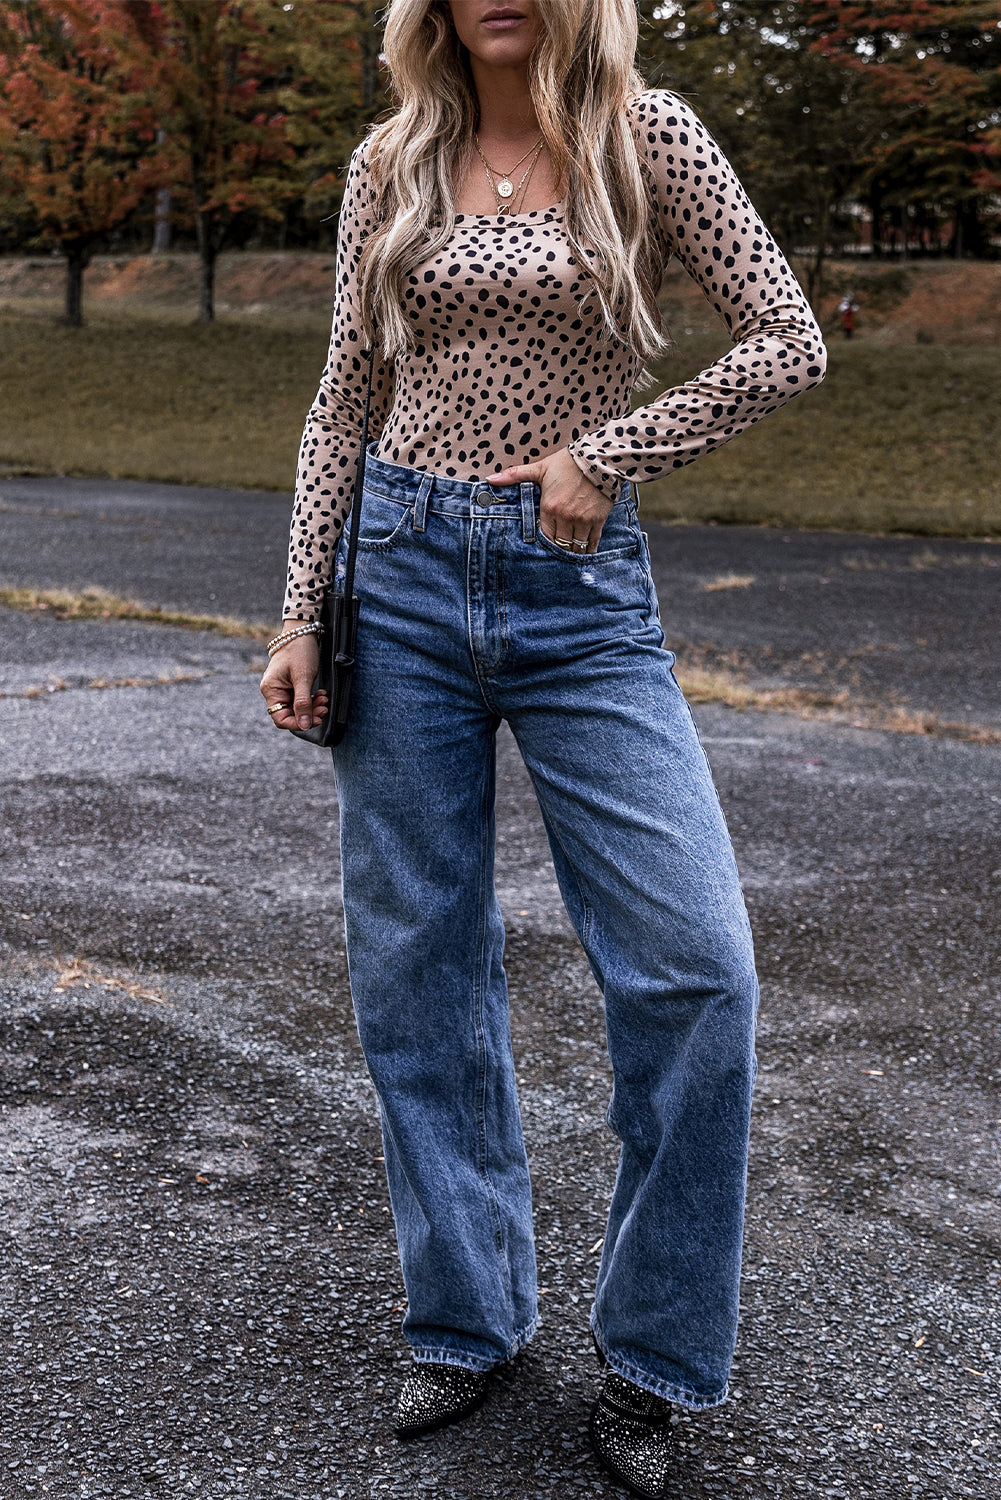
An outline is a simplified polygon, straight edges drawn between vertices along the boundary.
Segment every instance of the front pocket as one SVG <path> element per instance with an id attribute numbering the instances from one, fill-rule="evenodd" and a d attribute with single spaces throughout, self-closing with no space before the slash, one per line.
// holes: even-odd
<path id="1" fill-rule="evenodd" d="M 365 493 L 362 502 L 361 523 L 358 546 L 359 551 L 389 551 L 412 529 L 413 507 L 389 500 L 377 495 Z M 350 530 L 350 516 L 346 525 L 346 531 Z"/>
<path id="2" fill-rule="evenodd" d="M 559 546 L 539 528 L 536 533 L 536 540 L 545 551 L 573 566 L 588 566 L 633 557 L 639 550 L 639 539 L 628 523 L 620 523 L 613 528 L 611 546 L 605 546 L 607 528 L 603 529 L 598 551 L 594 553 Z"/>

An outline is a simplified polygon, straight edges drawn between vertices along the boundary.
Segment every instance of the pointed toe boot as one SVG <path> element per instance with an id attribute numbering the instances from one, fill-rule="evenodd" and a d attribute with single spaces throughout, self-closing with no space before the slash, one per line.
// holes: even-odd
<path id="1" fill-rule="evenodd" d="M 676 1462 L 676 1447 L 670 1422 L 670 1403 L 642 1389 L 611 1371 L 590 1417 L 589 1434 L 596 1455 L 604 1468 L 634 1493 L 650 1500 L 662 1500 L 668 1493 L 667 1487 Z"/>
<path id="2" fill-rule="evenodd" d="M 399 1399 L 394 1429 L 395 1435 L 402 1439 L 419 1436 L 463 1419 L 482 1404 L 486 1393 L 488 1376 L 484 1373 L 446 1364 L 421 1362 L 414 1365 L 403 1386 Z"/>

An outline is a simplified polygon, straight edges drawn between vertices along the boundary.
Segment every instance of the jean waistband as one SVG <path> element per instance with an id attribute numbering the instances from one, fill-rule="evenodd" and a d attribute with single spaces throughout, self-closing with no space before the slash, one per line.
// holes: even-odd
<path id="1" fill-rule="evenodd" d="M 537 510 L 541 493 L 540 487 L 535 481 L 492 486 L 486 482 L 486 477 L 469 480 L 454 479 L 428 471 L 392 463 L 375 455 L 379 439 L 375 439 L 367 446 L 365 464 L 365 490 L 408 506 L 419 506 L 424 511 L 441 514 L 465 515 L 486 510 L 499 515 L 520 515 L 528 504 Z M 620 490 L 620 503 L 631 501 L 633 486 L 627 479 Z"/>

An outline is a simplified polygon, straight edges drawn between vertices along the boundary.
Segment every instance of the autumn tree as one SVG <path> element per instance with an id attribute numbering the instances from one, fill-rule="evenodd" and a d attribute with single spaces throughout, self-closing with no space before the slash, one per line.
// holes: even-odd
<path id="1" fill-rule="evenodd" d="M 144 50 L 144 67 L 156 91 L 163 157 L 168 167 L 174 199 L 188 200 L 201 262 L 198 321 L 213 320 L 216 261 L 239 215 L 250 213 L 264 219 L 281 219 L 284 204 L 295 194 L 294 154 L 278 92 L 291 80 L 291 14 L 279 0 L 123 0 L 123 7 Z"/>
<path id="2" fill-rule="evenodd" d="M 339 208 L 348 158 L 370 121 L 390 103 L 379 64 L 385 0 L 300 0 L 290 6 L 292 78 L 280 95 L 290 139 L 297 151 L 302 207 L 308 218 L 328 218 Z"/>
<path id="3" fill-rule="evenodd" d="M 648 76 L 684 94 L 703 117 L 745 183 L 760 212 L 787 250 L 810 246 L 805 278 L 810 299 L 820 296 L 825 257 L 832 238 L 849 225 L 839 219 L 840 207 L 862 178 L 867 157 L 881 128 L 880 110 L 866 79 L 837 67 L 814 49 L 821 32 L 811 24 L 804 0 L 641 0 L 643 62 Z"/>
<path id="4" fill-rule="evenodd" d="M 110 0 L 23 0 L 0 10 L 0 156 L 6 184 L 30 206 L 39 227 L 66 257 L 65 320 L 73 326 L 81 324 L 83 276 L 96 244 L 128 219 L 156 179 L 152 106 L 141 75 L 116 41 L 121 15 Z"/>
<path id="5" fill-rule="evenodd" d="M 909 207 L 949 208 L 954 220 L 954 253 L 983 253 L 987 247 L 986 212 L 990 197 L 1001 191 L 1001 4 L 996 0 L 863 0 L 807 0 L 811 24 L 820 30 L 815 50 L 850 74 L 867 79 L 888 112 L 889 123 L 868 164 L 868 187 L 874 222 L 874 247 L 879 249 L 879 223 L 886 209 L 896 212 L 904 224 L 904 245 Z"/>

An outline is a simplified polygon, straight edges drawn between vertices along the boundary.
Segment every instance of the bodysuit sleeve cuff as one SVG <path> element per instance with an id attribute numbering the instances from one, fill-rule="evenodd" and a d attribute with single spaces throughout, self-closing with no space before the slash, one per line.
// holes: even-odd
<path id="1" fill-rule="evenodd" d="M 568 446 L 569 453 L 585 477 L 614 504 L 619 500 L 623 481 L 626 477 L 604 470 L 577 450 L 574 443 Z"/>

